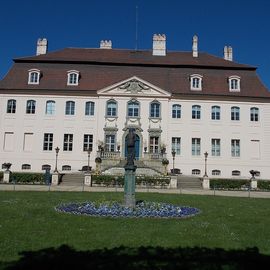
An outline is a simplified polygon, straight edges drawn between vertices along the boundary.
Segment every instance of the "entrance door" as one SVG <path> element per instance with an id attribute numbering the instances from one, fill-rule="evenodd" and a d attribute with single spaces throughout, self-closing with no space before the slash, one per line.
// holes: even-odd
<path id="1" fill-rule="evenodd" d="M 139 159 L 140 150 L 139 152 L 140 149 L 140 137 L 136 134 L 135 149 L 135 156 L 136 160 L 140 160 Z M 127 137 L 126 135 L 125 142 L 125 157 L 127 157 Z"/>

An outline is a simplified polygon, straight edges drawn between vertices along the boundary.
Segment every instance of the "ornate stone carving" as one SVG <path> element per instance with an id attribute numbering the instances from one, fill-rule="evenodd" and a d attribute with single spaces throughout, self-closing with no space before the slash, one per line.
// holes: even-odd
<path id="1" fill-rule="evenodd" d="M 119 86 L 119 89 L 125 89 L 127 93 L 128 92 L 129 92 L 133 94 L 137 94 L 138 93 L 143 91 L 141 90 L 147 90 L 150 88 L 141 82 L 135 79 L 133 79 Z"/>

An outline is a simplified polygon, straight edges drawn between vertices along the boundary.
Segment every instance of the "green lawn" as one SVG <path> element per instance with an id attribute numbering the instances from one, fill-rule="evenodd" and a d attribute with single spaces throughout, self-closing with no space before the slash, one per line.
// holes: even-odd
<path id="1" fill-rule="evenodd" d="M 11 192 L 5 191 L 0 193 L 0 262 L 14 261 L 19 258 L 19 253 L 23 251 L 35 251 L 47 248 L 58 247 L 65 244 L 79 251 L 107 248 L 111 249 L 120 246 L 135 248 L 143 246 L 148 246 L 168 248 L 183 248 L 190 247 L 221 248 L 225 250 L 245 249 L 249 247 L 257 247 L 261 254 L 270 255 L 270 199 L 240 198 L 210 196 L 180 195 L 164 194 L 140 193 L 136 194 L 136 199 L 140 200 L 159 201 L 195 207 L 202 211 L 199 215 L 184 219 L 167 219 L 97 218 L 85 216 L 79 216 L 57 212 L 53 209 L 58 204 L 68 202 L 81 202 L 89 200 L 117 200 L 122 201 L 123 193 L 39 192 Z"/>

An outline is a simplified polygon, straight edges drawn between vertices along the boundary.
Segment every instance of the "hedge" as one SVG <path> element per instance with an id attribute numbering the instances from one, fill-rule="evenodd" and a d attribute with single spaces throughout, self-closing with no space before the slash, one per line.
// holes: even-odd
<path id="1" fill-rule="evenodd" d="M 103 175 L 92 175 L 92 184 L 97 185 L 109 186 L 113 186 L 117 184 L 119 186 L 124 186 L 124 176 Z M 136 185 L 161 186 L 165 186 L 169 184 L 170 183 L 170 179 L 169 177 L 157 176 L 136 176 Z"/>
<path id="2" fill-rule="evenodd" d="M 213 189 L 224 189 L 228 190 L 235 189 L 239 190 L 247 188 L 251 187 L 250 186 L 250 180 L 248 179 L 210 179 L 210 188 Z M 270 190 L 270 181 L 261 180 L 257 180 L 257 189 L 260 190 Z"/>
<path id="3" fill-rule="evenodd" d="M 34 184 L 45 184 L 45 182 L 44 173 L 30 173 L 12 172 L 11 177 L 11 182 L 15 181 L 15 183 Z"/>

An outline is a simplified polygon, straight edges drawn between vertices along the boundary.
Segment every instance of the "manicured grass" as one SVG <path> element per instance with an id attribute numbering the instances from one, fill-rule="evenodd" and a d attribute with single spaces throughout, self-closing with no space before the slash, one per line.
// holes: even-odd
<path id="1" fill-rule="evenodd" d="M 170 219 L 98 218 L 60 213 L 53 208 L 61 203 L 72 202 L 83 202 L 89 200 L 101 201 L 110 200 L 116 200 L 120 201 L 124 198 L 122 193 L 38 192 L 11 192 L 5 191 L 0 193 L 0 262 L 17 260 L 21 251 L 31 251 L 60 246 L 65 244 L 77 250 L 89 250 L 107 248 L 113 248 L 121 246 L 132 247 L 148 246 L 168 248 L 191 247 L 222 248 L 226 250 L 235 249 L 245 249 L 249 247 L 258 247 L 260 253 L 270 254 L 270 199 L 239 198 L 210 196 L 180 195 L 143 193 L 136 194 L 136 200 L 142 200 L 166 202 L 179 205 L 184 205 L 198 208 L 202 211 L 199 215 L 185 219 Z"/>

